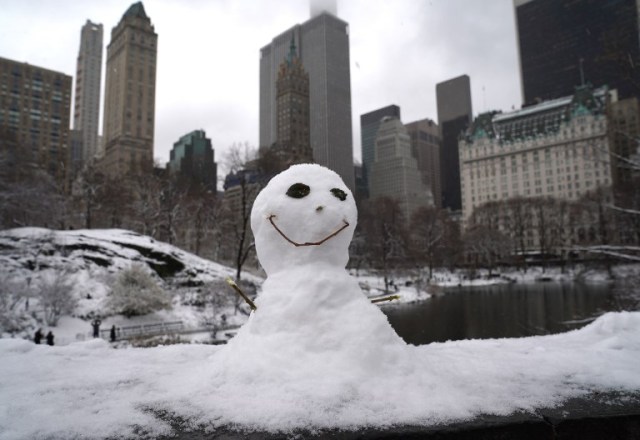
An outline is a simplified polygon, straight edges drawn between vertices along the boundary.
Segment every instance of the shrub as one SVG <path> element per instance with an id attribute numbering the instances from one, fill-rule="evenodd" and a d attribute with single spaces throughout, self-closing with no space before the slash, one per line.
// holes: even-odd
<path id="1" fill-rule="evenodd" d="M 141 265 L 134 265 L 127 269 L 122 271 L 116 279 L 107 300 L 107 306 L 115 313 L 121 314 L 127 317 L 143 315 L 159 310 L 171 308 L 171 296 L 161 288 L 151 276 Z"/>

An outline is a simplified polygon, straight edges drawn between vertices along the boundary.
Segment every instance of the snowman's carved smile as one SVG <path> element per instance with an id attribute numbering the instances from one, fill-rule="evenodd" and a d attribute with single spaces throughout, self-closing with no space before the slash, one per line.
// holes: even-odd
<path id="1" fill-rule="evenodd" d="M 319 241 L 315 242 L 311 242 L 299 243 L 294 241 L 287 237 L 285 233 L 280 230 L 274 221 L 277 216 L 275 214 L 271 214 L 268 218 L 269 221 L 276 231 L 288 242 L 297 247 L 308 246 L 316 246 L 320 245 L 324 243 L 330 239 L 336 236 L 350 225 L 347 221 L 343 219 L 343 225 L 338 229 L 334 232 L 328 235 L 323 239 Z"/>

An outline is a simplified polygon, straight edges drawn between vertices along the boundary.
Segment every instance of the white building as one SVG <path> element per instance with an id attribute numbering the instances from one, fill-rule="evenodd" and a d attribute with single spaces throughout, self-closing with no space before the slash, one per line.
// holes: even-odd
<path id="1" fill-rule="evenodd" d="M 515 197 L 533 197 L 550 196 L 560 199 L 575 200 L 599 187 L 610 187 L 612 183 L 612 172 L 610 156 L 610 140 L 606 113 L 611 97 L 606 87 L 595 90 L 582 86 L 574 95 L 550 101 L 508 113 L 485 113 L 476 118 L 466 136 L 459 143 L 460 167 L 463 208 L 463 220 L 467 221 L 475 208 L 490 201 L 504 200 Z"/>
<path id="2" fill-rule="evenodd" d="M 433 196 L 429 187 L 424 184 L 416 160 L 412 154 L 411 138 L 406 128 L 399 119 L 392 117 L 385 117 L 381 123 L 376 136 L 374 160 L 370 175 L 370 198 L 387 197 L 395 199 L 399 202 L 406 220 L 410 220 L 412 214 L 421 206 L 433 206 Z"/>

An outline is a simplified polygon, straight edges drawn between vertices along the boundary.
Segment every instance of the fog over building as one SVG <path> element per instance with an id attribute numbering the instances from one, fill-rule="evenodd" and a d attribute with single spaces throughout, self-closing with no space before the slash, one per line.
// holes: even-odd
<path id="1" fill-rule="evenodd" d="M 310 15 L 312 18 L 326 12 L 335 16 L 338 16 L 337 0 L 310 0 Z"/>
<path id="2" fill-rule="evenodd" d="M 309 76 L 310 122 L 310 142 L 313 153 L 314 161 L 335 171 L 341 176 L 347 186 L 354 192 L 354 177 L 352 135 L 350 69 L 348 24 L 334 15 L 333 12 L 326 12 L 326 8 L 311 8 L 318 14 L 302 24 L 298 24 L 278 35 L 260 51 L 260 129 L 259 141 L 262 148 L 271 146 L 277 139 L 276 84 L 279 66 L 287 55 L 292 35 L 298 45 L 298 55 Z"/>

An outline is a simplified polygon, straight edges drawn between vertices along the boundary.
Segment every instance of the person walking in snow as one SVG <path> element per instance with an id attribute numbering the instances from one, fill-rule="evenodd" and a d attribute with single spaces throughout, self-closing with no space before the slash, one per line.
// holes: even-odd
<path id="1" fill-rule="evenodd" d="M 93 331 L 93 336 L 94 338 L 98 338 L 100 329 L 101 321 L 99 317 L 96 317 L 92 323 Z"/>
<path id="2" fill-rule="evenodd" d="M 116 340 L 116 326 L 114 325 L 112 325 L 110 332 L 110 340 L 111 342 L 115 342 Z"/>
<path id="3" fill-rule="evenodd" d="M 49 331 L 46 336 L 46 339 L 47 345 L 52 346 L 54 345 L 54 336 L 52 332 L 50 331 Z"/>
<path id="4" fill-rule="evenodd" d="M 43 337 L 43 334 L 41 329 L 39 329 L 35 332 L 34 339 L 35 344 L 41 344 L 41 341 Z"/>

